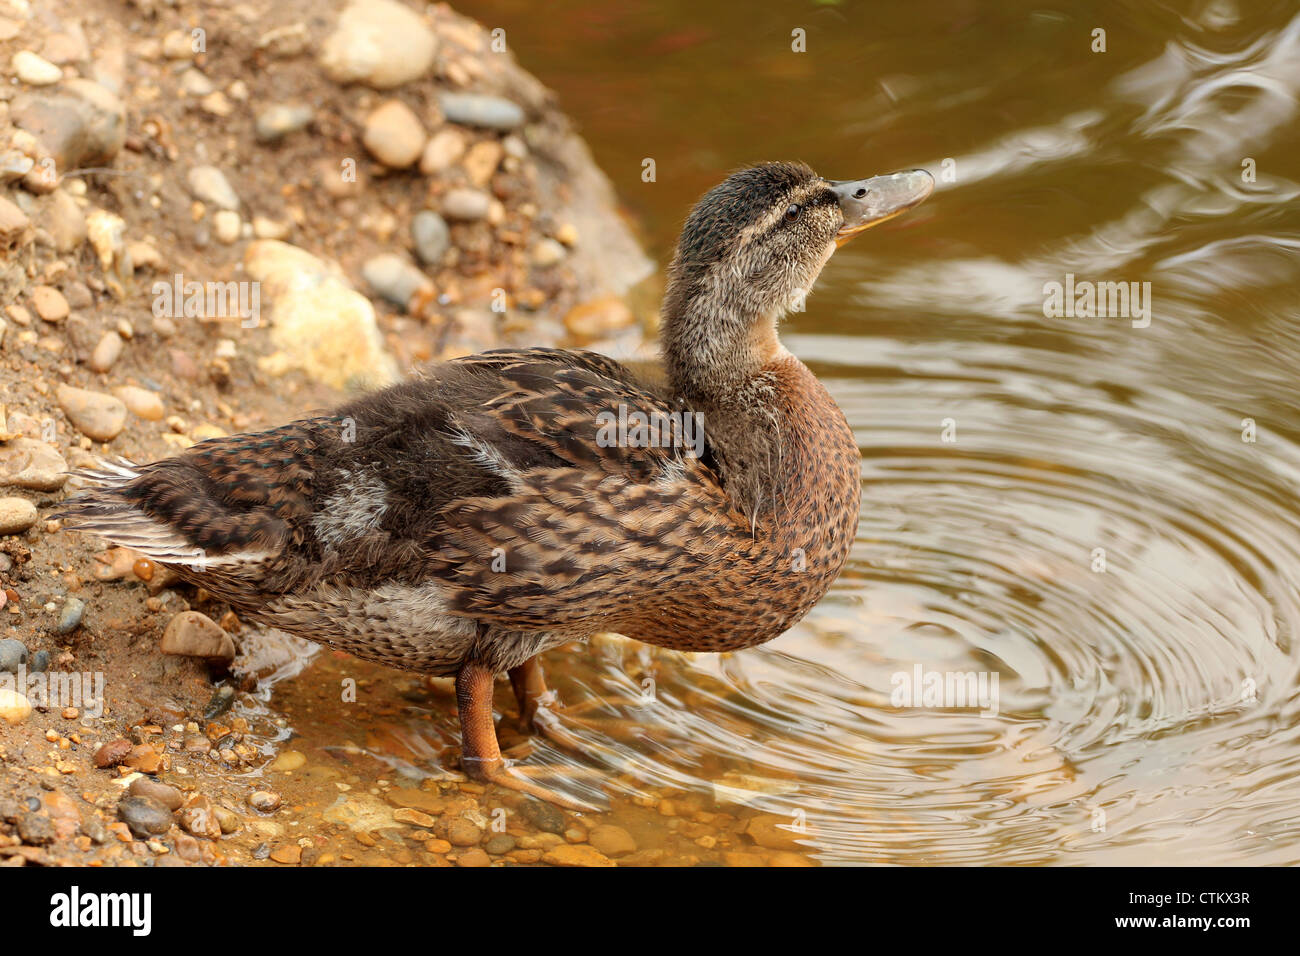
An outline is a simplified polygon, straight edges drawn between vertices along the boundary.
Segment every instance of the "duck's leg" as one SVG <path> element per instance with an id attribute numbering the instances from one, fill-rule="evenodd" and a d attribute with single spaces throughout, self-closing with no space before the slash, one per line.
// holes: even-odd
<path id="1" fill-rule="evenodd" d="M 456 676 L 456 685 L 459 717 L 462 731 L 462 762 L 465 772 L 474 779 L 523 792 L 570 810 L 591 811 L 597 808 L 559 793 L 525 778 L 518 772 L 507 767 L 499 749 L 493 718 L 494 673 L 482 664 L 470 663 L 463 666 Z"/>
<path id="2" fill-rule="evenodd" d="M 546 683 L 539 656 L 534 656 L 522 664 L 509 670 L 508 673 L 519 708 L 520 722 L 526 731 L 535 733 L 541 729 L 540 724 L 548 723 L 544 718 L 539 725 L 538 714 L 544 708 L 550 709 L 556 702 L 556 696 L 549 689 Z"/>

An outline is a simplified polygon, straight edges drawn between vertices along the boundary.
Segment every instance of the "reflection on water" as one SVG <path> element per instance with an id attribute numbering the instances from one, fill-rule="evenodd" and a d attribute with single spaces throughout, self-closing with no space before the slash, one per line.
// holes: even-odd
<path id="1" fill-rule="evenodd" d="M 549 654 L 550 678 L 566 702 L 604 702 L 567 724 L 585 755 L 539 742 L 530 761 L 601 770 L 615 795 L 612 820 L 646 833 L 635 796 L 677 791 L 709 807 L 753 807 L 806 819 L 805 852 L 825 863 L 1299 863 L 1300 653 L 1300 431 L 1295 371 L 1300 362 L 1300 134 L 1300 20 L 1292 3 L 1098 3 L 1057 10 L 1036 3 L 951 1 L 923 5 L 675 5 L 462 4 L 490 27 L 503 25 L 517 56 L 558 91 L 664 260 L 689 202 L 731 168 L 756 159 L 803 158 L 834 179 L 926 164 L 942 189 L 911 217 L 881 228 L 835 256 L 807 312 L 790 318 L 786 343 L 822 376 L 848 415 L 863 451 L 864 514 L 845 575 L 808 619 L 772 645 L 734 655 L 689 657 L 613 642 Z M 1096 282 L 1150 282 L 1153 310 L 1147 328 L 1125 318 L 1045 318 L 1043 285 L 1069 276 Z M 998 712 L 896 704 L 894 686 L 916 670 L 997 676 Z M 431 697 L 399 722 L 408 773 L 436 769 L 456 737 L 449 698 Z M 298 719 L 320 664 L 276 694 L 309 746 L 366 736 L 366 713 Z M 791 29 L 806 29 L 808 53 L 790 52 Z M 657 182 L 640 181 L 643 157 L 656 158 Z M 1106 29 L 1107 52 L 1090 51 L 1096 27 Z"/>

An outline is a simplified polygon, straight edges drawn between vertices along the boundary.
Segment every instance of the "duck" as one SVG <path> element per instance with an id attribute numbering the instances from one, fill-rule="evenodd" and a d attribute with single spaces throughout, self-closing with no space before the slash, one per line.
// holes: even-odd
<path id="1" fill-rule="evenodd" d="M 408 380 L 356 398 L 325 414 L 262 431 L 207 439 L 170 458 L 140 465 L 118 458 L 79 473 L 88 491 L 65 502 L 57 516 L 65 526 L 135 550 L 230 605 L 240 616 L 383 665 L 454 679 L 461 738 L 461 768 L 468 777 L 578 810 L 593 809 L 501 753 L 493 710 L 494 682 L 509 677 L 525 729 L 538 733 L 554 722 L 556 704 L 538 660 L 548 650 L 607 631 L 680 652 L 731 652 L 770 642 L 799 621 L 826 592 L 845 564 L 857 528 L 861 490 L 859 449 L 843 414 L 811 370 L 780 343 L 777 323 L 804 300 L 835 250 L 862 232 L 917 205 L 931 193 L 935 180 L 922 169 L 847 181 L 825 180 L 802 162 L 769 162 L 737 170 L 703 196 L 685 219 L 667 275 L 660 325 L 662 363 L 653 375 L 591 350 L 540 347 L 492 350 L 430 365 Z"/>

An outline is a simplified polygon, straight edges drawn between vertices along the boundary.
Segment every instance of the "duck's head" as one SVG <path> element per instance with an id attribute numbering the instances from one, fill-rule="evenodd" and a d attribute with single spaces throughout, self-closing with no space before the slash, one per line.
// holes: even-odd
<path id="1" fill-rule="evenodd" d="M 850 181 L 826 181 L 802 163 L 778 162 L 742 169 L 708 192 L 694 207 L 683 228 L 669 275 L 663 310 L 663 339 L 666 364 L 676 386 L 689 397 L 699 397 L 752 376 L 783 353 L 775 328 L 784 313 L 799 306 L 835 249 L 863 231 L 922 202 L 934 188 L 933 178 L 921 169 Z"/>

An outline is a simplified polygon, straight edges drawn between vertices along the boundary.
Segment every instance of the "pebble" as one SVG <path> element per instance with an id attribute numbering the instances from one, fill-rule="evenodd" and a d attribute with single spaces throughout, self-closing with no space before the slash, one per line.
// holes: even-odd
<path id="1" fill-rule="evenodd" d="M 487 853 L 482 849 L 475 847 L 462 852 L 457 856 L 456 863 L 457 867 L 477 868 L 491 866 L 491 861 Z"/>
<path id="2" fill-rule="evenodd" d="M 243 222 L 238 212 L 226 209 L 216 212 L 213 219 L 214 233 L 218 241 L 225 245 L 230 245 L 239 240 L 242 230 Z"/>
<path id="3" fill-rule="evenodd" d="M 192 35 L 182 30 L 173 30 L 164 35 L 161 45 L 161 51 L 164 57 L 173 60 L 189 60 L 193 58 L 195 53 Z"/>
<path id="4" fill-rule="evenodd" d="M 12 58 L 12 65 L 19 79 L 23 82 L 33 86 L 47 86 L 59 82 L 64 75 L 59 67 L 33 52 L 24 50 L 14 54 Z"/>
<path id="5" fill-rule="evenodd" d="M 85 602 L 75 597 L 69 597 L 65 602 L 61 610 L 55 630 L 57 634 L 62 635 L 70 634 L 81 625 L 85 609 Z"/>
<path id="6" fill-rule="evenodd" d="M 450 247 L 450 234 L 448 225 L 441 215 L 431 210 L 423 210 L 412 218 L 411 233 L 417 256 L 424 265 L 437 265 Z"/>
<path id="7" fill-rule="evenodd" d="M 259 812 L 266 813 L 275 812 L 282 804 L 282 798 L 280 794 L 272 791 L 256 790 L 248 794 L 245 801 L 249 807 Z"/>
<path id="8" fill-rule="evenodd" d="M 18 534 L 25 531 L 37 521 L 37 512 L 35 506 L 29 501 L 23 498 L 15 497 L 2 497 L 0 501 L 0 535 L 7 535 Z"/>
<path id="9" fill-rule="evenodd" d="M 306 763 L 306 756 L 299 751 L 293 750 L 286 750 L 277 756 L 268 769 L 273 772 L 291 772 L 302 768 Z"/>
<path id="10" fill-rule="evenodd" d="M 126 422 L 126 406 L 118 399 L 110 395 L 61 384 L 57 390 L 57 400 L 70 422 L 80 431 L 93 440 L 105 442 L 110 441 L 120 433 Z"/>
<path id="11" fill-rule="evenodd" d="M 47 671 L 49 667 L 51 659 L 49 651 L 41 649 L 35 652 L 31 659 L 31 664 L 30 671 L 33 673 L 43 673 Z"/>
<path id="12" fill-rule="evenodd" d="M 54 159 L 56 172 L 78 168 L 109 165 L 124 145 L 126 137 L 126 111 L 124 102 L 107 88 L 88 79 L 74 78 L 63 82 L 57 92 L 25 94 L 14 99 L 11 115 L 13 124 L 36 135 L 43 153 Z"/>
<path id="13" fill-rule="evenodd" d="M 229 661 L 235 658 L 235 646 L 231 637 L 206 615 L 196 611 L 183 611 L 174 616 L 167 625 L 161 643 L 161 651 L 165 654 Z"/>
<path id="14" fill-rule="evenodd" d="M 619 298 L 610 296 L 590 300 L 576 306 L 565 315 L 563 322 L 570 334 L 585 342 L 593 341 L 614 331 L 629 327 L 635 324 L 635 317 L 630 308 Z"/>
<path id="15" fill-rule="evenodd" d="M 272 239 L 283 240 L 291 234 L 291 226 L 287 223 L 278 221 L 259 215 L 253 218 L 252 224 L 254 236 L 259 239 Z"/>
<path id="16" fill-rule="evenodd" d="M 118 738 L 107 742 L 99 747 L 92 758 L 95 768 L 104 769 L 114 767 L 122 763 L 134 747 L 130 741 L 123 738 Z"/>
<path id="17" fill-rule="evenodd" d="M 70 310 L 67 300 L 60 291 L 50 286 L 38 285 L 31 290 L 30 295 L 32 305 L 38 316 L 47 322 L 56 323 L 61 322 L 68 317 Z"/>
<path id="18" fill-rule="evenodd" d="M 616 865 L 613 861 L 588 844 L 566 844 L 558 845 L 545 852 L 542 858 L 543 862 L 558 866 L 573 867 L 612 867 Z"/>
<path id="19" fill-rule="evenodd" d="M 5 197 L 0 196 L 0 244 L 10 246 L 18 243 L 26 235 L 30 225 L 30 219 L 19 207 Z"/>
<path id="20" fill-rule="evenodd" d="M 592 847 L 604 855 L 611 858 L 623 856 L 636 851 L 637 844 L 628 831 L 618 826 L 606 824 L 600 824 L 592 828 L 588 836 L 588 841 Z"/>
<path id="21" fill-rule="evenodd" d="M 17 724 L 23 722 L 32 713 L 32 706 L 24 695 L 8 688 L 0 687 L 0 718 L 11 724 Z"/>
<path id="22" fill-rule="evenodd" d="M 567 253 L 565 247 L 555 239 L 549 238 L 543 238 L 535 246 L 531 256 L 533 264 L 540 268 L 551 268 L 563 260 Z"/>
<path id="23" fill-rule="evenodd" d="M 257 240 L 248 244 L 243 261 L 249 277 L 262 283 L 263 308 L 271 301 L 270 339 L 277 352 L 258 363 L 270 374 L 280 374 L 296 368 L 322 383 L 341 389 L 360 383 L 378 387 L 397 380 L 397 365 L 386 349 L 376 321 L 372 302 L 340 280 L 337 268 L 292 245 L 275 240 Z"/>
<path id="24" fill-rule="evenodd" d="M 62 189 L 56 189 L 50 196 L 49 207 L 44 224 L 50 233 L 58 252 L 71 252 L 77 250 L 87 239 L 87 226 L 85 216 L 73 197 Z"/>
<path id="25" fill-rule="evenodd" d="M 25 437 L 17 437 L 0 444 L 0 483 L 38 491 L 53 491 L 61 488 L 66 481 L 68 466 L 66 460 L 53 446 L 41 441 Z"/>
<path id="26" fill-rule="evenodd" d="M 182 805 L 184 797 L 179 789 L 147 776 L 142 775 L 133 780 L 127 790 L 129 795 L 151 799 L 172 811 L 178 810 Z"/>
<path id="27" fill-rule="evenodd" d="M 467 145 L 465 135 L 455 128 L 444 128 L 435 133 L 429 140 L 424 149 L 419 164 L 420 172 L 426 175 L 433 175 L 449 168 L 466 152 Z"/>
<path id="28" fill-rule="evenodd" d="M 484 846 L 485 851 L 492 855 L 503 855 L 510 852 L 516 848 L 516 839 L 508 834 L 503 833 L 494 835 L 488 840 Z"/>
<path id="29" fill-rule="evenodd" d="M 192 168 L 187 175 L 187 183 L 191 192 L 196 198 L 226 210 L 237 210 L 241 202 L 222 171 L 213 166 L 204 165 Z"/>
<path id="30" fill-rule="evenodd" d="M 481 94 L 444 92 L 438 95 L 439 105 L 446 120 L 457 124 L 504 131 L 510 131 L 522 125 L 525 118 L 522 108 L 512 101 L 499 97 Z"/>
<path id="31" fill-rule="evenodd" d="M 113 395 L 119 399 L 131 413 L 140 418 L 151 421 L 159 421 L 163 418 L 165 411 L 163 403 L 158 394 L 150 390 L 134 386 L 124 385 L 113 389 Z"/>
<path id="32" fill-rule="evenodd" d="M 362 267 L 362 277 L 377 294 L 397 306 L 406 308 L 417 291 L 432 287 L 432 281 L 412 264 L 398 254 L 384 253 L 367 260 Z"/>
<path id="33" fill-rule="evenodd" d="M 327 75 L 338 83 L 362 82 L 377 89 L 390 89 L 424 76 L 432 65 L 437 47 L 434 33 L 418 14 L 395 0 L 354 0 L 341 12 L 336 29 L 322 43 L 320 62 Z"/>
<path id="34" fill-rule="evenodd" d="M 255 121 L 255 135 L 258 140 L 265 143 L 275 142 L 290 134 L 306 128 L 313 118 L 312 108 L 303 105 L 275 104 L 259 112 Z"/>
<path id="35" fill-rule="evenodd" d="M 28 650 L 22 642 L 14 639 L 2 639 L 0 643 L 0 673 L 16 673 L 22 665 L 28 661 Z"/>
<path id="36" fill-rule="evenodd" d="M 454 846 L 465 847 L 477 845 L 481 841 L 483 834 L 482 829 L 472 822 L 462 817 L 454 817 L 446 823 L 445 839 Z"/>
<path id="37" fill-rule="evenodd" d="M 150 836 L 164 834 L 171 828 L 173 821 L 172 813 L 166 806 L 148 797 L 127 795 L 118 803 L 118 815 L 136 837 L 144 839 Z"/>
<path id="38" fill-rule="evenodd" d="M 433 828 L 437 822 L 437 818 L 428 814 L 409 808 L 400 808 L 393 811 L 393 818 L 399 822 L 425 828 Z"/>
<path id="39" fill-rule="evenodd" d="M 366 119 L 362 139 L 364 145 L 380 162 L 391 168 L 407 168 L 420 158 L 426 139 L 426 134 L 418 118 L 411 109 L 399 100 L 388 100 L 373 110 Z"/>
<path id="40" fill-rule="evenodd" d="M 471 147 L 464 157 L 462 164 L 471 181 L 480 188 L 487 185 L 499 166 L 504 154 L 502 146 L 492 139 L 477 143 Z"/>
<path id="41" fill-rule="evenodd" d="M 750 819 L 744 832 L 757 845 L 768 849 L 781 850 L 797 850 L 802 848 L 798 840 L 808 838 L 790 829 L 791 817 L 772 814 L 760 814 Z"/>
<path id="42" fill-rule="evenodd" d="M 185 831 L 196 837 L 202 837 L 210 839 L 218 839 L 222 832 L 212 804 L 206 797 L 199 795 L 190 798 L 186 806 L 177 813 L 177 821 Z"/>
<path id="43" fill-rule="evenodd" d="M 565 819 L 562 811 L 558 808 L 549 803 L 532 798 L 528 798 L 521 807 L 522 815 L 538 829 L 548 833 L 557 834 L 562 834 L 565 828 Z"/>
<path id="44" fill-rule="evenodd" d="M 465 188 L 457 188 L 448 191 L 443 198 L 442 209 L 444 216 L 453 219 L 467 221 L 480 220 L 487 216 L 491 203 L 491 197 L 481 190 Z"/>
<path id="45" fill-rule="evenodd" d="M 278 847 L 270 853 L 270 859 L 278 863 L 290 865 L 295 865 L 301 863 L 302 853 L 302 848 L 296 844 L 289 844 Z"/>
<path id="46" fill-rule="evenodd" d="M 198 98 L 206 96 L 214 92 L 215 86 L 209 78 L 197 69 L 189 69 L 182 73 L 180 85 L 183 92 L 188 96 Z"/>
<path id="47" fill-rule="evenodd" d="M 100 372 L 107 372 L 115 363 L 120 356 L 125 342 L 117 331 L 107 331 L 100 339 L 96 345 L 88 362 L 89 366 L 94 370 Z"/>
<path id="48" fill-rule="evenodd" d="M 28 811 L 19 815 L 16 821 L 16 826 L 19 836 L 24 844 L 35 846 L 47 845 L 55 841 L 56 835 L 54 823 L 49 816 L 43 813 Z"/>

